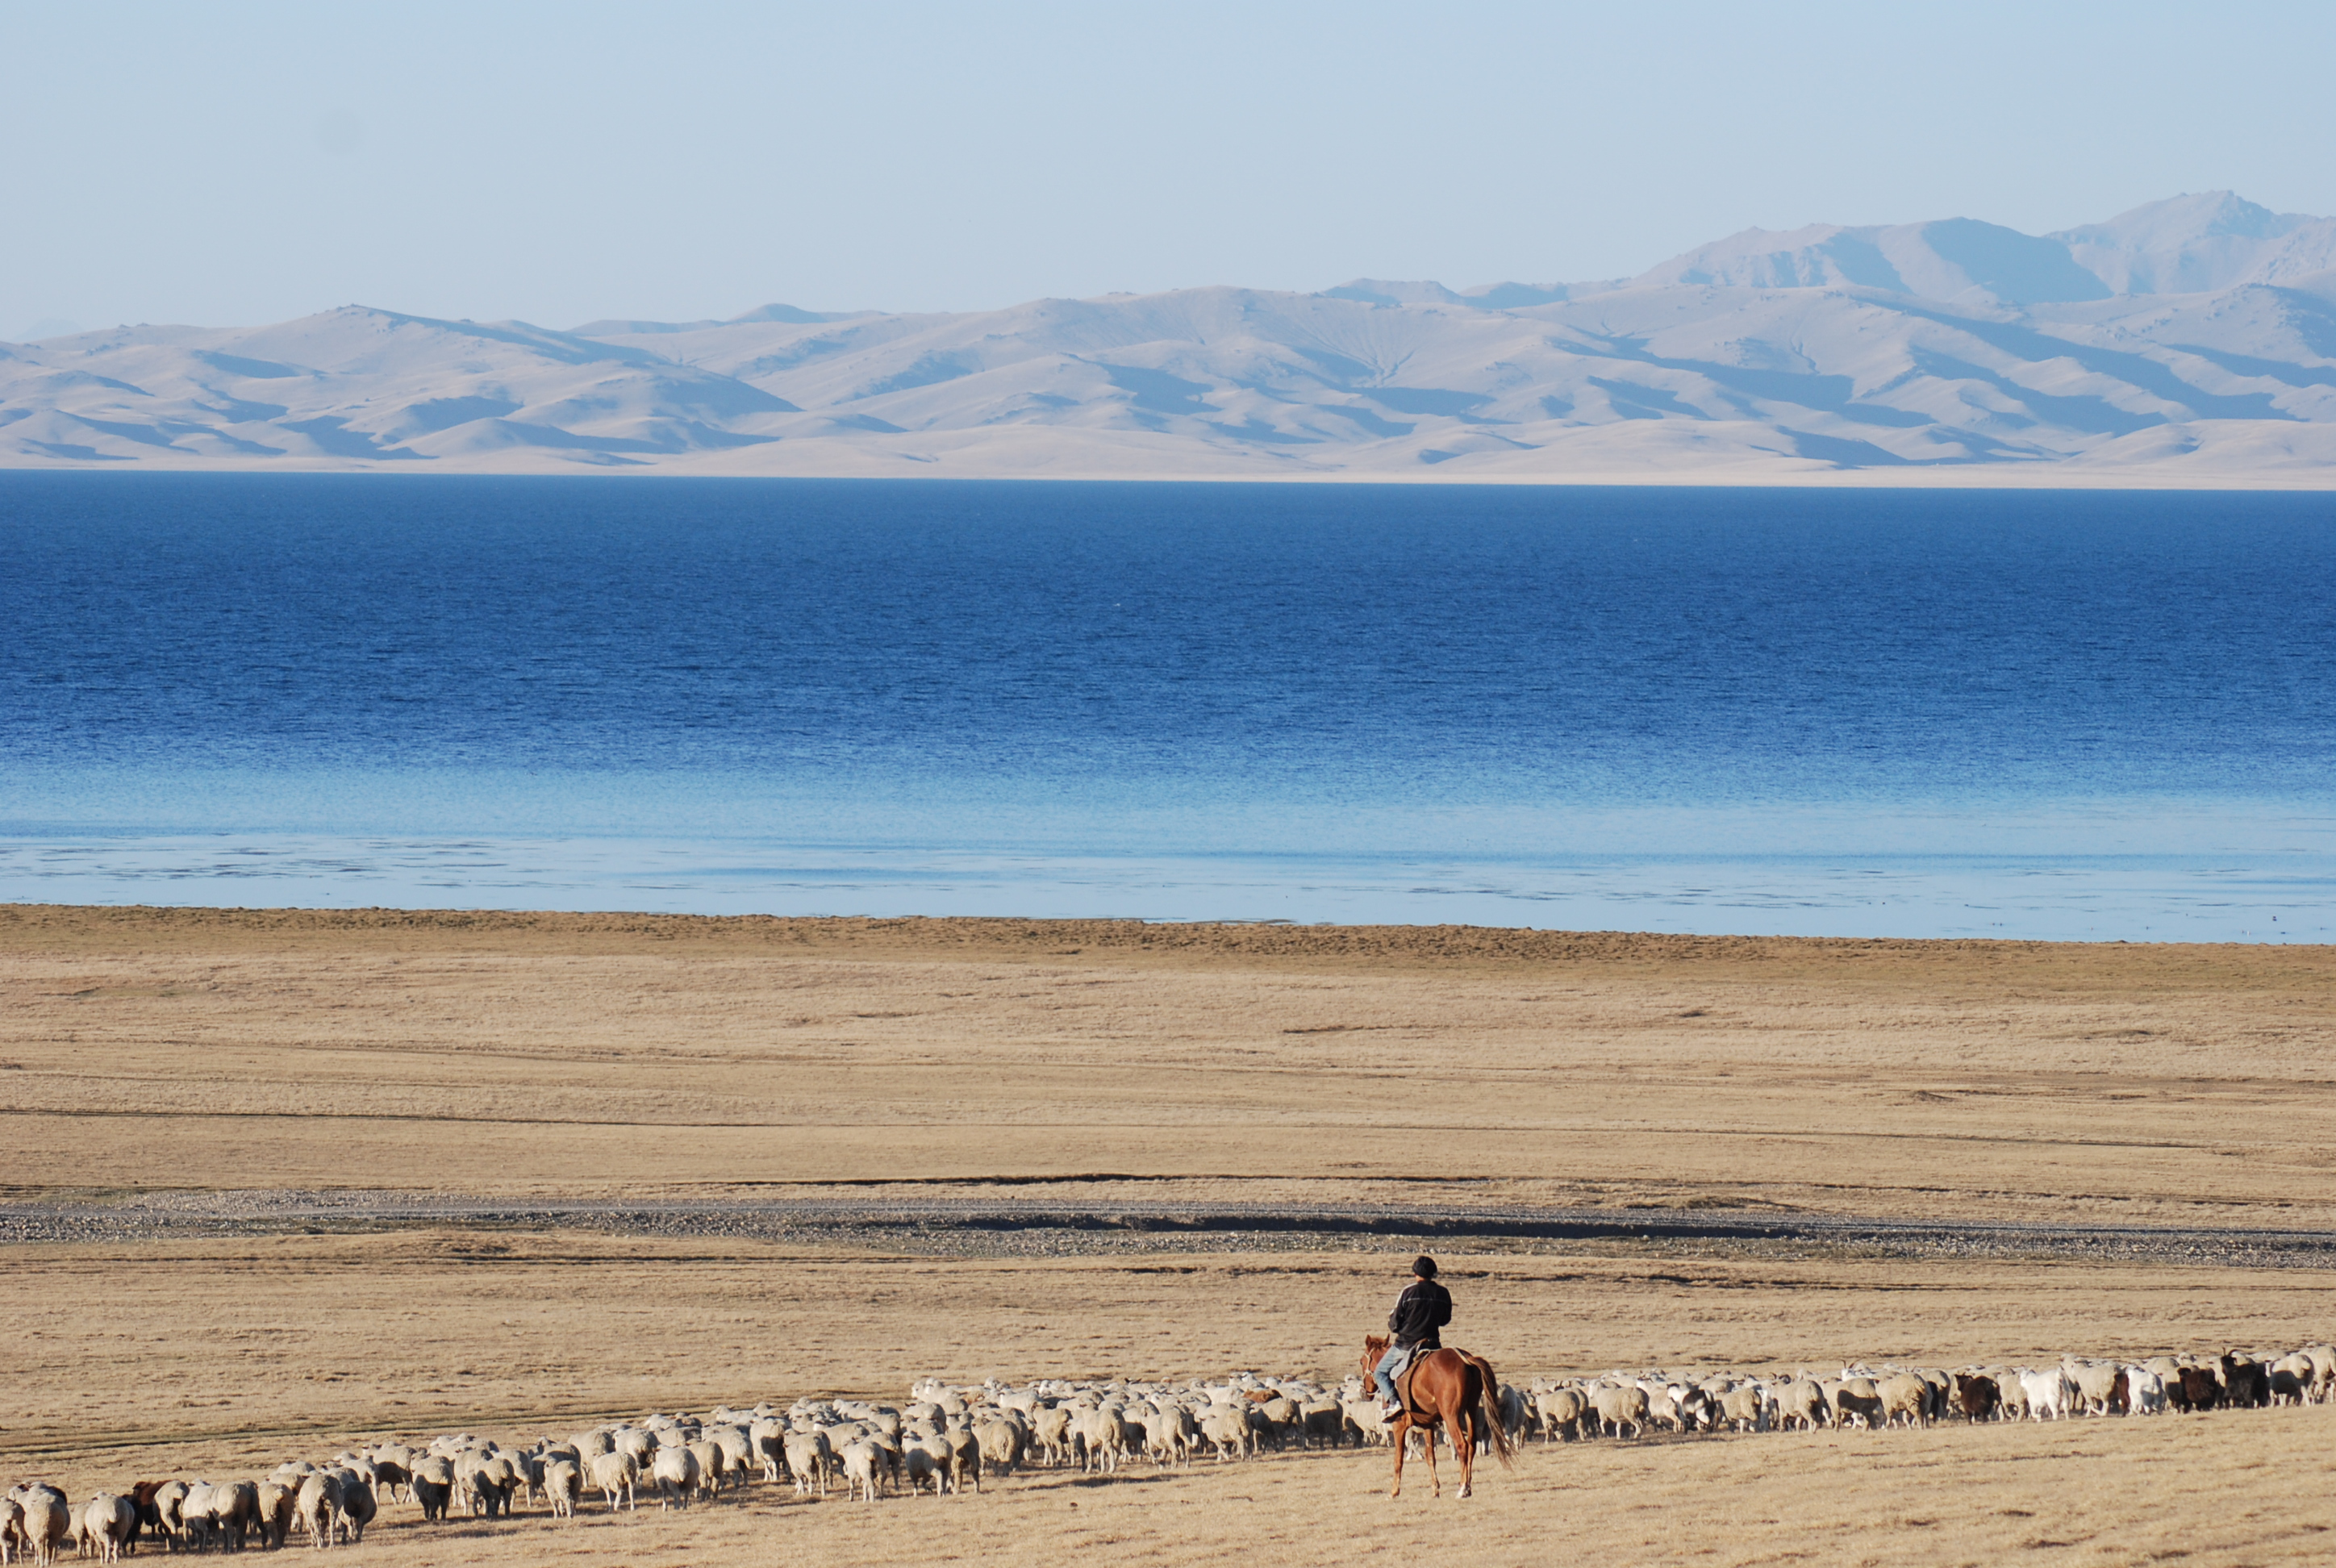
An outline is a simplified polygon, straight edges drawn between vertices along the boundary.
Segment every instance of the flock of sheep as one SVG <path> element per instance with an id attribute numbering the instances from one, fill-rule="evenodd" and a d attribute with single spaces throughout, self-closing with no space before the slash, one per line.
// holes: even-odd
<path id="1" fill-rule="evenodd" d="M 1676 1431 L 1757 1431 L 1926 1425 L 1941 1420 L 2055 1420 L 2076 1416 L 2149 1416 L 2166 1412 L 2329 1402 L 2336 1388 L 2336 1349 L 2323 1343 L 2285 1354 L 2228 1352 L 2214 1357 L 2161 1356 L 2133 1362 L 2071 1358 L 2047 1368 L 1846 1368 L 1837 1376 L 1715 1377 L 1695 1379 L 1617 1373 L 1589 1380 L 1535 1380 L 1525 1392 L 1504 1386 L 1502 1418 L 1514 1428 L 1550 1439 L 1643 1435 L 1650 1427 Z"/>
<path id="2" fill-rule="evenodd" d="M 415 1506 L 423 1520 L 507 1516 L 524 1505 L 566 1517 L 587 1505 L 635 1509 L 645 1495 L 673 1509 L 760 1482 L 791 1485 L 794 1495 L 872 1502 L 884 1494 L 979 1491 L 983 1478 L 1037 1466 L 1108 1473 L 1138 1461 L 1161 1466 L 1251 1457 L 1263 1449 L 1387 1442 L 1377 1400 L 1358 1376 L 1338 1386 L 1249 1375 L 1183 1384 L 1040 1382 L 1025 1387 L 915 1384 L 904 1407 L 830 1398 L 692 1416 L 658 1415 L 514 1447 L 461 1433 L 417 1447 L 389 1441 L 317 1463 L 292 1461 L 259 1481 L 145 1481 L 74 1506 L 58 1488 L 27 1482 L 0 1500 L 0 1562 L 54 1563 L 65 1546 L 111 1563 L 145 1540 L 171 1550 L 356 1543 L 384 1502 Z M 2069 1359 L 2048 1368 L 1844 1369 L 1838 1375 L 1677 1377 L 1623 1373 L 1501 1388 L 1499 1417 L 1516 1436 L 1570 1440 L 1669 1431 L 1767 1431 L 2127 1414 L 2328 1401 L 2336 1388 L 2336 1349 L 2319 1344 L 2290 1354 L 2157 1358 L 2136 1362 Z"/>

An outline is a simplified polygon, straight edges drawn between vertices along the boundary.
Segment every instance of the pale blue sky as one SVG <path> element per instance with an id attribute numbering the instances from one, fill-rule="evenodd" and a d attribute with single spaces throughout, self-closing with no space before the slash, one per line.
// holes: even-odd
<path id="1" fill-rule="evenodd" d="M 725 317 L 774 299 L 816 308 L 964 309 L 1037 297 L 1223 283 L 1311 290 L 1354 277 L 1550 281 L 1624 275 L 1739 228 L 1971 216 L 2038 231 L 2093 220 L 2175 192 L 2227 187 L 2277 209 L 2336 213 L 2336 4 L 2091 4 L 1438 5 L 1070 5 L 120 4 L 1 0 L 0 336 L 45 319 L 259 324 L 355 301 L 426 315 L 573 325 L 597 316 Z"/>

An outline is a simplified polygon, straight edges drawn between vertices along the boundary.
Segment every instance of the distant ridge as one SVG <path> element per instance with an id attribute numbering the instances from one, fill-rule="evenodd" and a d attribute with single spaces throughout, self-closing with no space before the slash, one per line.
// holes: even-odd
<path id="1" fill-rule="evenodd" d="M 1683 284 L 1726 287 L 1783 288 L 1855 286 L 1952 302 L 2030 305 L 2104 298 L 2113 292 L 2101 278 L 2079 265 L 2064 243 L 1971 219 L 1960 219 L 1883 228 L 1848 229 L 1821 226 L 1779 234 L 1756 229 L 1687 253 L 1632 280 L 1639 287 Z"/>
<path id="2" fill-rule="evenodd" d="M 2103 222 L 2039 237 L 1964 218 L 1892 226 L 1743 231 L 1619 281 L 1475 286 L 1359 278 L 1312 294 L 1210 287 L 949 314 L 820 312 L 774 303 L 722 321 L 601 320 L 561 333 L 519 322 L 452 322 L 355 306 L 262 328 L 122 327 L 0 347 L 0 465 L 495 472 L 626 471 L 741 474 L 1652 482 L 2336 485 L 2336 219 L 2273 212 L 2220 190 L 2156 202 Z"/>
<path id="3" fill-rule="evenodd" d="M 658 335 L 703 330 L 722 326 L 765 322 L 811 324 L 846 319 L 871 312 L 825 313 L 807 311 L 786 304 L 772 303 L 725 320 L 708 319 L 686 323 L 609 319 L 599 320 L 569 330 L 575 336 L 603 336 L 628 335 Z"/>
<path id="4" fill-rule="evenodd" d="M 1607 285 L 1531 285 L 1511 282 L 1485 285 L 1457 292 L 1434 282 L 1409 282 L 1361 278 L 1322 291 L 1322 297 L 1390 307 L 1410 304 L 1440 304 L 1487 309 L 1511 309 L 1559 302 L 1582 293 L 1598 291 Z"/>
<path id="5" fill-rule="evenodd" d="M 2121 294 L 2215 292 L 2251 283 L 2280 283 L 2336 269 L 2336 219 L 2273 212 L 2224 190 L 2179 197 L 2146 205 L 2106 222 L 2048 236 L 2068 246 L 2074 259 L 2101 278 L 2112 292 Z"/>

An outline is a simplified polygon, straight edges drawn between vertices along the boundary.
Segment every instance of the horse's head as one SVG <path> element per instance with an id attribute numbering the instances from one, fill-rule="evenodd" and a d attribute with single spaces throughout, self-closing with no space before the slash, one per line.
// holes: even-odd
<path id="1" fill-rule="evenodd" d="M 1362 1368 L 1367 1375 L 1372 1372 L 1388 1347 L 1388 1339 L 1377 1336 L 1367 1336 L 1365 1342 L 1366 1349 L 1362 1360 Z"/>

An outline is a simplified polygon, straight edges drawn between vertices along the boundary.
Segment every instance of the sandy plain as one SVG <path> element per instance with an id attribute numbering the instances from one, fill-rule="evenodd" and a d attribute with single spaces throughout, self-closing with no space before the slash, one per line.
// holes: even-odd
<path id="1" fill-rule="evenodd" d="M 1470 930 L 70 909 L 0 907 L 0 1205 L 27 1225 L 6 1245 L 0 1341 L 15 1348 L 0 1463 L 87 1489 L 150 1474 L 256 1470 L 364 1435 L 465 1429 L 526 1438 L 597 1417 L 833 1390 L 900 1396 L 911 1378 L 1340 1372 L 1417 1244 L 1408 1234 L 745 1228 L 534 1213 L 551 1199 L 658 1204 L 1034 1204 L 1104 1218 L 1133 1207 L 1851 1216 L 2012 1227 L 2013 1242 L 1981 1257 L 1804 1242 L 1437 1236 L 1462 1305 L 1455 1335 L 1514 1378 L 1634 1365 L 1750 1368 L 1889 1359 L 1940 1364 L 2306 1342 L 2331 1333 L 2327 1269 L 2238 1266 L 2220 1252 L 2084 1256 L 2065 1227 L 2336 1232 L 2332 950 L 1803 941 Z M 398 1505 L 368 1547 L 415 1563 L 924 1557 L 1306 1562 L 1459 1549 L 1474 1560 L 1660 1562 L 2323 1561 L 2334 1408 L 2146 1420 L 1563 1446 L 1532 1453 L 1469 1504 L 1378 1500 L 1385 1453 L 1302 1456 L 1096 1485 L 1056 1475 L 1009 1479 L 979 1498 L 850 1508 L 758 1495 L 669 1518 L 420 1529 Z M 475 1198 L 521 1217 L 381 1218 L 368 1205 L 398 1193 Z M 342 1195 L 330 1213 L 269 1209 L 289 1191 Z"/>

